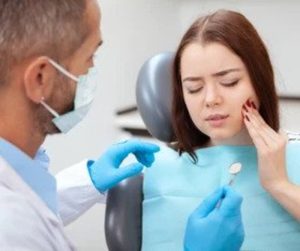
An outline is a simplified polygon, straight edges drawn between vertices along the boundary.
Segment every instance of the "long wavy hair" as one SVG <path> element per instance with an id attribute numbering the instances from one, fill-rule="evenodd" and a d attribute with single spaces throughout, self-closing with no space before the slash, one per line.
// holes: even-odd
<path id="1" fill-rule="evenodd" d="M 260 102 L 259 112 L 268 125 L 276 131 L 279 131 L 279 122 L 278 99 L 275 86 L 273 69 L 267 49 L 255 28 L 246 17 L 240 13 L 228 10 L 220 10 L 208 15 L 198 18 L 190 27 L 184 35 L 179 45 L 175 55 L 173 67 L 173 92 L 172 115 L 172 120 L 175 136 L 175 147 L 180 153 L 186 152 L 190 154 L 194 161 L 198 161 L 194 150 L 204 145 L 209 141 L 209 137 L 201 132 L 194 124 L 191 119 L 184 101 L 183 94 L 181 76 L 181 58 L 184 50 L 190 43 L 199 43 L 203 45 L 216 42 L 225 46 L 241 58 L 247 69 L 256 94 Z"/>

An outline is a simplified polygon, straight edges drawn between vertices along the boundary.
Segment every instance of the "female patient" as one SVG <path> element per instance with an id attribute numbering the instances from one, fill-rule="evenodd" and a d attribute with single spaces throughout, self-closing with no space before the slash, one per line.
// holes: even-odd
<path id="1" fill-rule="evenodd" d="M 233 164 L 241 165 L 241 170 L 236 176 L 231 186 L 244 197 L 242 212 L 245 229 L 245 239 L 242 250 L 300 250 L 300 244 L 300 204 L 300 156 L 300 144 L 288 142 L 288 137 L 279 130 L 278 100 L 275 89 L 273 70 L 266 47 L 253 26 L 244 16 L 237 12 L 221 10 L 196 20 L 184 35 L 177 50 L 174 61 L 173 106 L 173 125 L 176 137 L 175 150 L 167 148 L 160 151 L 152 168 L 146 171 L 144 181 L 143 224 L 143 250 L 159 251 L 166 250 L 182 250 L 184 233 L 187 218 L 205 197 L 218 187 L 229 183 L 232 177 L 228 171 Z"/>

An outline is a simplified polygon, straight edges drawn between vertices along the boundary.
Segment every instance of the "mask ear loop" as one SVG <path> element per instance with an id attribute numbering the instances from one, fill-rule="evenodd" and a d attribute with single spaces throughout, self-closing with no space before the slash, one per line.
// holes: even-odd
<path id="1" fill-rule="evenodd" d="M 48 105 L 46 104 L 44 100 L 46 99 L 43 97 L 41 97 L 40 104 L 44 106 L 46 110 L 47 109 L 55 118 L 58 118 L 60 115 Z"/>
<path id="2" fill-rule="evenodd" d="M 69 72 L 64 68 L 60 65 L 50 58 L 48 59 L 49 61 L 52 65 L 53 66 L 59 71 L 63 74 L 71 79 L 76 82 L 80 81 L 79 80 L 79 79 Z"/>

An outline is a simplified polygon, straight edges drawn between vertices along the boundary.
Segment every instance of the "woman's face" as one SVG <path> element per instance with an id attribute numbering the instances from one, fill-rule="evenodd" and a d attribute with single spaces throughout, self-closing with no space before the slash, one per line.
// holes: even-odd
<path id="1" fill-rule="evenodd" d="M 212 142 L 220 142 L 225 141 L 239 134 L 244 127 L 242 114 L 241 112 L 243 104 L 250 98 L 259 108 L 258 100 L 254 90 L 247 70 L 241 59 L 228 48 L 219 43 L 209 43 L 203 46 L 199 43 L 192 43 L 185 48 L 182 54 L 181 61 L 181 69 L 182 85 L 184 100 L 191 118 L 196 127 L 203 133 L 210 137 Z"/>

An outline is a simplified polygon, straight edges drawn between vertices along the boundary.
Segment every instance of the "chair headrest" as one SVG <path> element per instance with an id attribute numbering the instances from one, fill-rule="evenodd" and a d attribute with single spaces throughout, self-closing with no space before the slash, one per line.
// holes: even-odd
<path id="1" fill-rule="evenodd" d="M 154 56 L 145 62 L 139 71 L 136 88 L 136 97 L 138 109 L 147 128 L 153 137 L 165 142 L 171 142 L 174 134 L 171 122 L 172 89 L 172 66 L 174 58 L 174 52 L 165 52 Z"/>

